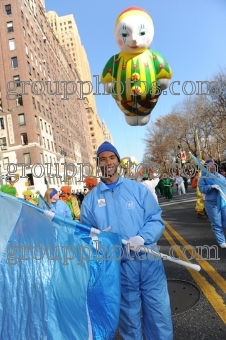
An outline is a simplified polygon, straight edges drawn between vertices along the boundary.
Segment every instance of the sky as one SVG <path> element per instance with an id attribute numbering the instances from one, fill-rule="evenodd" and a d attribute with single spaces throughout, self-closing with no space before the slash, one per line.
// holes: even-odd
<path id="1" fill-rule="evenodd" d="M 51 0 L 45 0 L 46 11 L 55 10 L 59 16 L 73 14 L 78 28 L 82 44 L 85 48 L 89 62 L 94 86 L 95 84 L 95 75 L 100 75 L 107 61 L 115 54 L 120 52 L 114 37 L 114 25 L 119 14 L 128 7 L 135 6 L 142 8 L 148 12 L 153 20 L 155 32 L 150 48 L 159 52 L 165 57 L 172 69 L 173 75 L 171 82 L 176 81 L 174 88 L 179 95 L 173 95 L 168 89 L 167 94 L 161 96 L 151 114 L 151 118 L 148 124 L 144 126 L 129 126 L 126 122 L 122 113 L 111 96 L 100 95 L 95 97 L 98 114 L 102 120 L 104 120 L 111 132 L 115 146 L 121 157 L 134 156 L 138 162 L 142 162 L 145 146 L 144 139 L 147 133 L 147 128 L 152 126 L 156 119 L 170 113 L 173 107 L 189 96 L 192 87 L 188 84 L 184 87 L 188 94 L 184 93 L 183 86 L 187 80 L 195 83 L 195 93 L 199 91 L 197 81 L 212 80 L 215 74 L 226 66 L 226 0 L 220 0 L 142 0 L 137 1 L 125 0 L 110 1 L 106 0 L 67 0 L 63 1 Z"/>

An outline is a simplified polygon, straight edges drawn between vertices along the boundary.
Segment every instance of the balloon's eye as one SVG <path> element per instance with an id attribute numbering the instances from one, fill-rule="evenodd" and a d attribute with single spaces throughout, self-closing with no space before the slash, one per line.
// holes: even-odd
<path id="1" fill-rule="evenodd" d="M 125 38 L 129 35 L 128 33 L 124 32 L 123 34 L 122 32 L 122 37 Z"/>
<path id="2" fill-rule="evenodd" d="M 141 31 L 140 34 L 142 36 L 143 36 L 147 33 L 145 31 Z"/>

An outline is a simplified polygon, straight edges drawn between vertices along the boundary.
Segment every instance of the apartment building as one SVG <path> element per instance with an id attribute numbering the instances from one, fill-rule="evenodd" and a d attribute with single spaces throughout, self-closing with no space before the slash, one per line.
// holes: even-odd
<path id="1" fill-rule="evenodd" d="M 49 11 L 47 14 L 50 24 L 56 35 L 56 36 L 63 48 L 65 48 L 67 52 L 70 56 L 74 63 L 78 71 L 80 77 L 82 81 L 87 82 L 96 82 L 96 78 L 93 78 L 91 75 L 89 63 L 85 49 L 82 44 L 77 26 L 73 15 L 71 14 L 64 16 L 58 16 L 55 11 Z M 93 157 L 96 157 L 96 151 L 99 145 L 105 140 L 105 136 L 103 132 L 101 119 L 98 115 L 96 106 L 95 97 L 93 91 L 89 94 L 87 94 L 86 101 L 85 105 L 87 110 L 87 115 L 92 146 L 92 153 Z M 88 83 L 85 85 L 84 83 L 84 93 L 90 93 L 90 88 Z"/>
<path id="2" fill-rule="evenodd" d="M 92 163 L 93 148 L 91 142 L 86 108 L 83 101 L 78 99 L 80 95 L 76 83 L 80 78 L 78 69 L 71 57 L 61 45 L 54 32 L 47 18 L 43 0 L 0 0 L 0 82 L 0 160 L 1 172 L 4 176 L 7 172 L 7 164 L 12 163 L 17 164 L 16 172 L 21 176 L 16 184 L 19 194 L 27 187 L 31 189 L 40 190 L 43 194 L 47 187 L 59 187 L 66 183 L 71 184 L 73 189 L 83 190 L 83 183 L 78 181 L 79 176 L 67 179 L 62 183 L 60 179 L 53 176 L 48 176 L 50 164 L 61 163 Z M 39 172 L 36 177 L 31 170 L 33 165 L 38 163 L 44 165 L 46 174 L 37 179 Z M 25 170 L 21 164 L 30 164 Z M 50 174 L 54 174 L 54 164 Z"/>

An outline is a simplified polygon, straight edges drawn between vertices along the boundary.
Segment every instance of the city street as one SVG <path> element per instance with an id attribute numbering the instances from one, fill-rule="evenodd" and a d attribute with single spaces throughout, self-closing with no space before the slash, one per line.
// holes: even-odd
<path id="1" fill-rule="evenodd" d="M 163 217 L 166 227 L 165 231 L 159 242 L 160 252 L 187 261 L 191 258 L 190 262 L 201 266 L 200 272 L 195 271 L 171 262 L 164 260 L 164 264 L 168 281 L 170 294 L 174 329 L 174 340 L 190 339 L 199 340 L 203 339 L 208 340 L 215 340 L 226 339 L 226 249 L 222 249 L 214 247 L 209 251 L 204 246 L 216 246 L 215 240 L 207 217 L 197 218 L 195 208 L 196 199 L 195 190 L 189 187 L 186 195 L 178 196 L 174 187 L 174 193 L 173 202 L 159 196 L 159 203 L 163 211 L 162 217 Z M 179 285 L 177 289 L 172 290 L 169 285 L 173 283 Z M 180 247 L 182 253 L 178 255 L 175 249 Z M 186 312 L 181 312 L 180 309 L 186 309 L 186 304 L 188 309 Z M 197 256 L 204 260 L 193 260 Z M 178 292 L 182 295 L 174 297 Z M 180 285 L 183 290 L 181 294 L 180 289 Z M 193 303 L 193 298 L 195 305 L 191 308 Z M 184 252 L 186 257 L 182 258 Z M 188 283 L 190 283 L 190 292 Z"/>

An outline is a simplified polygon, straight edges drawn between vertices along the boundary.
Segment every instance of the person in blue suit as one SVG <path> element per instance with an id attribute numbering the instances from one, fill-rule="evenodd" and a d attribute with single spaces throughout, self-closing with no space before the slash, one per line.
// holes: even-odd
<path id="1" fill-rule="evenodd" d="M 216 171 L 216 167 L 213 161 L 210 159 L 205 162 L 207 172 L 202 171 L 202 175 L 199 181 L 198 186 L 202 194 L 205 194 L 205 209 L 211 224 L 211 227 L 214 234 L 217 242 L 220 248 L 226 248 L 225 227 L 226 229 L 226 201 L 221 197 L 220 189 L 224 193 L 226 193 L 226 178 L 220 174 Z"/>
<path id="2" fill-rule="evenodd" d="M 71 211 L 65 202 L 59 199 L 59 192 L 54 188 L 49 188 L 45 193 L 44 199 L 47 201 L 51 208 L 51 211 L 55 213 L 55 214 L 73 220 Z"/>
<path id="3" fill-rule="evenodd" d="M 116 148 L 111 143 L 105 142 L 99 146 L 97 152 L 98 162 L 102 175 L 100 183 L 87 195 L 83 201 L 81 212 L 81 222 L 89 226 L 104 230 L 111 226 L 111 231 L 119 234 L 124 239 L 128 240 L 128 245 L 123 248 L 123 254 L 121 260 L 121 306 L 119 323 L 119 327 L 121 335 L 124 340 L 139 340 L 143 339 L 142 335 L 141 316 L 141 306 L 143 316 L 145 337 L 149 340 L 173 340 L 173 332 L 170 303 L 164 267 L 160 257 L 154 259 L 145 251 L 144 247 L 153 247 L 157 250 L 156 242 L 158 241 L 164 229 L 164 224 L 161 218 L 161 210 L 152 193 L 142 184 L 125 178 L 119 177 L 117 169 L 120 163 L 120 157 Z M 112 278 L 112 284 L 114 284 L 114 278 Z"/>

